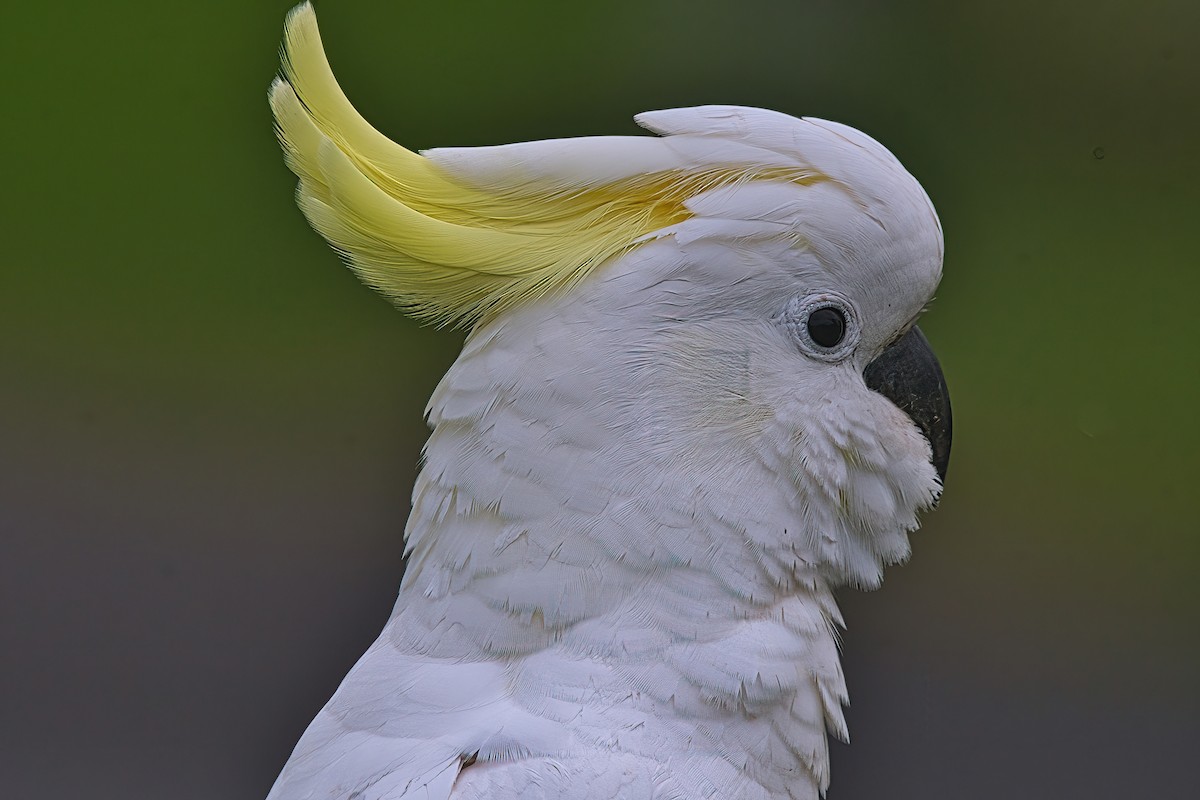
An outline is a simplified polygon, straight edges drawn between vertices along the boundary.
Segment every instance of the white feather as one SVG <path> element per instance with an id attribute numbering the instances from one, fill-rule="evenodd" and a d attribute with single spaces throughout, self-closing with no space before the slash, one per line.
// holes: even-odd
<path id="1" fill-rule="evenodd" d="M 574 288 L 505 313 L 474 331 L 429 403 L 432 430 L 406 533 L 410 559 L 393 618 L 305 735 L 271 793 L 271 800 L 435 798 L 817 798 L 829 782 L 826 730 L 845 738 L 845 685 L 837 655 L 835 585 L 877 586 L 884 567 L 908 556 L 908 533 L 939 491 L 927 444 L 902 412 L 863 385 L 861 364 L 922 310 L 940 276 L 942 234 L 917 183 L 873 140 L 841 126 L 750 109 L 706 108 L 642 114 L 638 121 L 668 138 L 569 140 L 427 154 L 457 179 L 490 189 L 517 180 L 554 189 L 611 182 L 622 175 L 752 158 L 766 166 L 809 166 L 832 179 L 812 185 L 764 181 L 723 187 L 688 200 L 693 216 L 606 265 Z M 855 301 L 863 317 L 862 355 L 834 366 L 805 357 L 777 319 L 790 297 L 816 290 L 834 290 Z"/>

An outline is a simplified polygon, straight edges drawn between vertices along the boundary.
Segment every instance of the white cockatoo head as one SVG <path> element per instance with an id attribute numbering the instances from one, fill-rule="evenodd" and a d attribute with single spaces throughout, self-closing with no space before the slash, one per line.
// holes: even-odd
<path id="1" fill-rule="evenodd" d="M 289 19 L 284 77 L 272 87 L 272 103 L 289 164 L 300 178 L 298 201 L 309 219 L 366 282 L 421 318 L 474 325 L 472 339 L 440 395 L 448 395 L 483 340 L 519 353 L 498 385 L 590 386 L 589 397 L 523 409 L 546 424 L 576 414 L 605 423 L 613 447 L 600 471 L 606 481 L 663 470 L 690 471 L 682 480 L 713 491 L 735 487 L 760 511 L 768 508 L 807 540 L 797 550 L 836 579 L 874 587 L 884 565 L 905 558 L 917 513 L 936 501 L 949 449 L 949 405 L 939 368 L 914 323 L 932 297 L 941 275 L 943 241 L 937 214 L 917 181 L 875 140 L 845 125 L 750 108 L 715 106 L 648 112 L 636 118 L 657 137 L 594 137 L 413 153 L 387 139 L 359 117 L 339 88 L 324 56 L 311 7 L 303 4 Z M 741 458 L 771 461 L 778 485 L 748 487 L 729 472 Z M 434 424 L 442 417 L 436 395 L 430 407 Z"/>
<path id="2" fill-rule="evenodd" d="M 794 787 L 801 771 L 816 792 L 828 784 L 825 726 L 844 736 L 840 705 L 845 695 L 832 627 L 838 622 L 833 585 L 878 586 L 885 566 L 908 557 L 908 535 L 939 496 L 950 448 L 950 407 L 940 369 L 916 323 L 942 277 L 943 241 L 938 217 L 920 185 L 880 143 L 845 125 L 750 108 L 714 106 L 648 112 L 636 120 L 658 136 L 593 137 L 414 153 L 389 140 L 359 116 L 336 83 L 325 58 L 311 7 L 305 3 L 288 17 L 282 76 L 270 89 L 277 127 L 306 217 L 365 282 L 419 318 L 471 327 L 464 349 L 429 402 L 430 438 L 406 534 L 409 560 L 395 614 L 381 642 L 348 679 L 327 722 L 315 725 L 296 753 L 317 753 L 359 712 L 362 727 L 428 746 L 437 769 L 484 762 L 588 752 L 580 726 L 546 727 L 559 702 L 595 711 L 591 730 L 623 729 L 630 754 L 677 739 L 696 752 L 694 786 L 755 786 L 773 796 L 813 796 Z M 505 663 L 504 689 L 444 701 L 445 737 L 428 741 L 426 721 L 407 726 L 403 691 L 389 707 L 377 685 L 391 670 L 451 682 L 452 664 Z M 316 786 L 322 762 L 310 760 L 276 786 Z M 760 759 L 745 742 L 783 741 Z M 713 718 L 703 737 L 683 721 Z M 373 699 L 348 710 L 358 689 Z M 482 723 L 465 708 L 490 709 Z M 712 777 L 736 762 L 734 777 Z"/>

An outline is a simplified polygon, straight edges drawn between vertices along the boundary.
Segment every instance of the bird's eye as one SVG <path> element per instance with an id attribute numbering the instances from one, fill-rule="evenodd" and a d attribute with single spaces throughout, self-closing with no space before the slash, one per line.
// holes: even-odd
<path id="1" fill-rule="evenodd" d="M 815 309 L 809 316 L 807 322 L 807 332 L 815 344 L 825 348 L 834 348 L 843 340 L 846 330 L 846 321 L 844 313 L 840 309 L 833 307 L 824 307 Z"/>
<path id="2" fill-rule="evenodd" d="M 780 317 L 791 337 L 805 354 L 814 359 L 830 363 L 840 362 L 854 352 L 861 336 L 861 324 L 854 304 L 845 296 L 830 290 L 794 297 L 789 300 Z"/>

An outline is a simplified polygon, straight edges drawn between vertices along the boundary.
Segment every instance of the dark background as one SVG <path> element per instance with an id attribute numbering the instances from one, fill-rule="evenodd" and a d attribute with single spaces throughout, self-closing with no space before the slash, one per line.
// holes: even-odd
<path id="1" fill-rule="evenodd" d="M 881 139 L 923 183 L 940 211 L 947 243 L 945 282 L 923 326 L 940 354 L 956 403 L 956 449 L 944 503 L 915 538 L 915 557 L 873 594 L 844 593 L 852 746 L 835 748 L 832 798 L 1194 798 L 1200 732 L 1200 640 L 1196 518 L 1200 168 L 1200 6 L 1197 2 L 785 2 L 425 3 L 325 0 L 317 5 L 334 70 L 366 118 L 409 147 L 488 144 L 565 135 L 635 133 L 631 115 L 645 109 L 714 102 L 757 105 L 848 122 Z M 302 221 L 273 135 L 266 100 L 287 1 L 11 3 L 0 22 L 3 160 L 0 192 L 0 795 L 17 798 L 261 798 L 307 723 L 382 625 L 394 600 L 425 399 L 461 344 L 460 334 L 418 327 L 362 287 Z"/>

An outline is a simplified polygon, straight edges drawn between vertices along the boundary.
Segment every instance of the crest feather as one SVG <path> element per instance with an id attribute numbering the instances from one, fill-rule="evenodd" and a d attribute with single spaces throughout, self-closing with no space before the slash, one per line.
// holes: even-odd
<path id="1" fill-rule="evenodd" d="M 307 2 L 293 9 L 286 21 L 281 77 L 272 83 L 269 98 L 287 165 L 298 176 L 297 202 L 311 225 L 345 258 L 361 279 L 416 316 L 440 323 L 471 323 L 545 293 L 569 287 L 608 259 L 691 215 L 685 202 L 706 191 L 756 178 L 808 183 L 820 178 L 814 169 L 777 153 L 728 141 L 717 147 L 696 139 L 689 148 L 682 141 L 637 137 L 594 137 L 483 148 L 435 150 L 427 158 L 391 141 L 362 118 L 342 92 L 325 57 L 313 7 Z"/>

